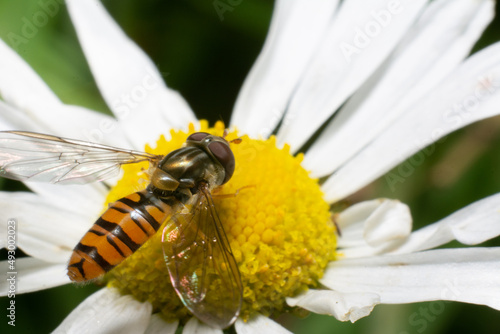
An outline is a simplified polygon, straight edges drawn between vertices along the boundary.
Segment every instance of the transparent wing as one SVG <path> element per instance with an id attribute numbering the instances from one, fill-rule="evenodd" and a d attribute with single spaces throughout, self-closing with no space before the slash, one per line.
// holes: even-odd
<path id="1" fill-rule="evenodd" d="M 118 175 L 121 165 L 143 161 L 158 162 L 162 157 L 141 152 L 123 150 L 108 146 L 82 141 L 69 139 L 38 133 L 18 131 L 5 131 L 0 133 L 0 176 L 23 181 L 37 181 L 64 184 L 80 184 L 103 180 Z"/>
<path id="2" fill-rule="evenodd" d="M 194 198 L 194 202 L 190 212 L 178 213 L 172 217 L 164 229 L 162 242 L 166 262 L 172 283 L 178 295 L 187 308 L 199 319 L 209 325 L 216 328 L 226 328 L 235 321 L 240 311 L 242 300 L 242 289 L 239 271 L 226 236 L 208 190 L 204 187 Z"/>

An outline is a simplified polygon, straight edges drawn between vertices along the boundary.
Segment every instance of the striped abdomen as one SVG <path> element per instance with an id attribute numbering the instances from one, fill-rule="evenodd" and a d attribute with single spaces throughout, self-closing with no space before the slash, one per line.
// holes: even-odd
<path id="1" fill-rule="evenodd" d="M 113 203 L 109 207 L 84 236 L 74 250 L 68 266 L 68 276 L 72 281 L 81 282 L 94 279 L 104 274 L 120 263 L 134 252 L 157 232 L 162 223 L 172 214 L 172 207 L 160 200 L 149 191 L 144 190 L 127 196 Z"/>

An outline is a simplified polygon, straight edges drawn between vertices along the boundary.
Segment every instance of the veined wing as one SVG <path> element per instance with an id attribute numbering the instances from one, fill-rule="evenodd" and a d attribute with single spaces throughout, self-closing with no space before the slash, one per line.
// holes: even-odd
<path id="1" fill-rule="evenodd" d="M 0 136 L 0 176 L 23 181 L 37 181 L 62 184 L 82 184 L 106 179 L 118 175 L 121 165 L 146 161 L 156 163 L 163 157 L 155 155 L 136 151 L 119 149 L 114 147 L 38 133 L 19 131 L 1 131 Z"/>
<path id="2" fill-rule="evenodd" d="M 209 325 L 216 328 L 226 328 L 235 321 L 240 312 L 242 300 L 242 288 L 240 274 L 225 233 L 216 212 L 209 191 L 203 187 L 194 198 L 195 202 L 189 213 L 179 213 L 173 216 L 164 229 L 162 242 L 166 262 L 172 283 L 178 295 L 187 308 L 199 319 Z"/>

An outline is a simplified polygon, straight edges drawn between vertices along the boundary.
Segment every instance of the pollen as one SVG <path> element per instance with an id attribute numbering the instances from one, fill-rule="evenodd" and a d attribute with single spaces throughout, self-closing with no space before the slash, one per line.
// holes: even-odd
<path id="1" fill-rule="evenodd" d="M 317 285 L 328 263 L 336 258 L 336 243 L 335 228 L 330 219 L 329 205 L 325 201 L 317 180 L 311 178 L 301 165 L 302 155 L 292 156 L 288 146 L 278 148 L 274 137 L 264 140 L 251 139 L 247 136 L 240 136 L 235 129 L 226 135 L 226 141 L 241 138 L 241 142 L 230 144 L 236 163 L 235 171 L 229 182 L 214 190 L 212 194 L 215 206 L 240 271 L 243 290 L 243 302 L 240 315 L 245 321 L 257 313 L 269 316 L 289 310 L 285 302 L 286 297 L 293 296 Z M 179 319 L 186 321 L 191 315 L 173 290 L 163 255 L 160 231 L 122 263 L 106 275 L 107 284 L 117 288 L 124 294 L 130 294 L 140 301 L 149 301 L 153 306 L 154 312 L 159 312 L 167 320 Z M 132 193 L 145 188 L 149 182 L 148 163 L 125 166 L 123 177 L 108 194 L 106 205 Z M 163 155 L 182 146 L 188 136 L 196 130 L 192 124 L 187 132 L 171 131 L 169 140 L 162 136 L 157 142 L 155 147 L 146 146 L 146 152 Z M 199 130 L 223 137 L 224 124 L 218 121 L 212 129 L 206 121 L 200 121 Z"/>

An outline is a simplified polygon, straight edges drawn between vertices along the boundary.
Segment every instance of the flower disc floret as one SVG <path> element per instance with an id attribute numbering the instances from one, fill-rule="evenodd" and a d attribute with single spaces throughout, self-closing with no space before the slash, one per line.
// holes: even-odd
<path id="1" fill-rule="evenodd" d="M 301 167 L 302 155 L 294 157 L 290 154 L 288 146 L 278 149 L 274 137 L 264 140 L 256 140 L 242 135 L 240 144 L 230 143 L 237 164 L 234 174 L 229 182 L 213 191 L 214 202 L 239 268 L 243 289 L 243 301 L 241 316 L 246 319 L 256 312 L 266 315 L 282 311 L 286 308 L 285 298 L 299 293 L 317 285 L 328 262 L 335 259 L 336 240 L 334 227 L 330 219 L 329 205 L 325 202 L 317 180 L 310 178 L 308 172 Z M 130 294 L 140 301 L 149 301 L 156 312 L 161 312 L 165 319 L 183 319 L 189 317 L 189 312 L 183 305 L 171 285 L 167 268 L 163 259 L 160 228 L 159 232 L 136 252 L 107 275 L 108 284 L 119 289 L 123 294 Z M 144 188 L 148 183 L 147 164 L 125 166 L 123 177 L 110 192 L 107 198 L 106 205 L 130 193 Z M 188 132 L 171 132 L 171 139 L 167 141 L 163 136 L 157 142 L 155 148 L 147 147 L 145 151 L 156 154 L 165 154 L 182 146 L 188 136 L 196 130 L 191 125 Z M 220 136 L 224 134 L 224 125 L 219 121 L 214 128 L 209 128 L 207 122 L 201 121 L 199 130 Z M 226 140 L 238 138 L 237 131 L 227 133 Z"/>

